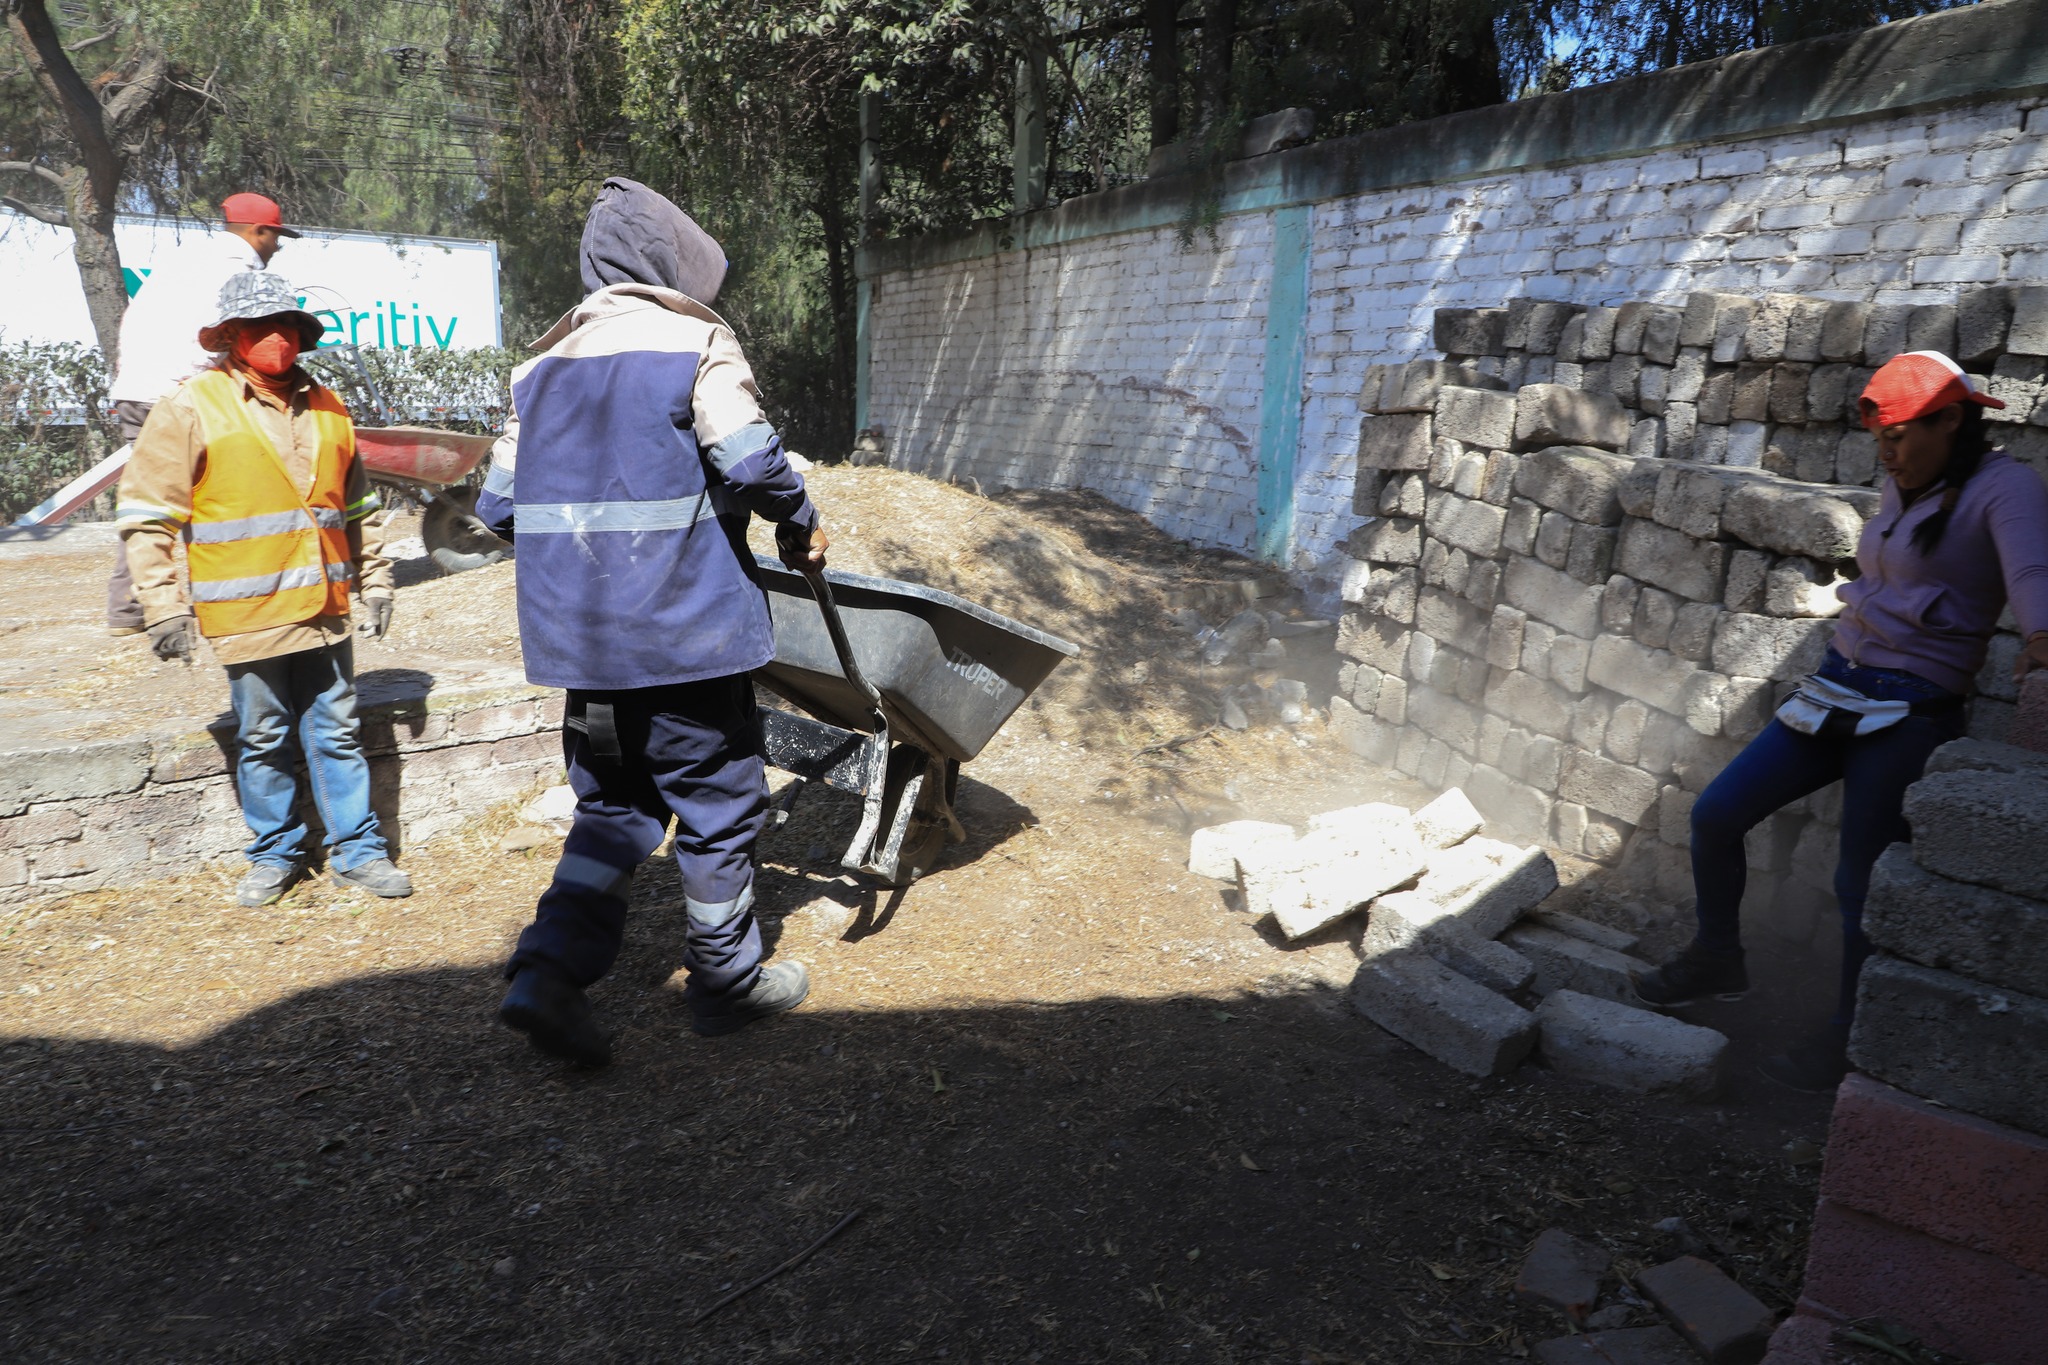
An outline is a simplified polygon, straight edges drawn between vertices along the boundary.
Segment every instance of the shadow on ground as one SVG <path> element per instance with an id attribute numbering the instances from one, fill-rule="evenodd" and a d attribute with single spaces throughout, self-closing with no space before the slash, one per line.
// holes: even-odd
<path id="1" fill-rule="evenodd" d="M 1562 1327 L 1505 1294 L 1523 1247 L 1545 1225 L 1600 1237 L 1628 1267 L 1679 1249 L 1652 1225 L 1677 1215 L 1754 1291 L 1783 1302 L 1797 1278 L 1813 1180 L 1720 1111 L 1618 1097 L 1527 1069 L 1507 1082 L 1476 1082 L 1441 1069 L 1359 1019 L 1334 992 L 902 1011 L 813 1009 L 715 1042 L 691 1036 L 670 975 L 680 945 L 680 911 L 649 910 L 596 1004 L 620 1033 L 617 1064 L 600 1074 L 560 1070 L 491 1021 L 501 983 L 491 964 L 360 978 L 258 1009 L 190 1047 L 24 1037 L 0 1045 L 0 1093 L 5 1095 L 0 1355 L 14 1361 L 931 1361 L 1496 1361 Z M 856 1209 L 862 1217 L 810 1260 L 698 1325 L 702 1309 L 807 1246 Z"/>

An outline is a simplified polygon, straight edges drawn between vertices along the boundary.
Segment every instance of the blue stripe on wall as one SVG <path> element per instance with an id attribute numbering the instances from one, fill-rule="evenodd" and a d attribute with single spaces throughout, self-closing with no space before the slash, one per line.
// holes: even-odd
<path id="1" fill-rule="evenodd" d="M 1294 205 L 1275 211 L 1273 267 L 1266 321 L 1258 450 L 1256 552 L 1260 558 L 1284 566 L 1291 552 L 1294 514 L 1294 477 L 1300 435 L 1310 252 L 1312 233 L 1311 205 Z"/>

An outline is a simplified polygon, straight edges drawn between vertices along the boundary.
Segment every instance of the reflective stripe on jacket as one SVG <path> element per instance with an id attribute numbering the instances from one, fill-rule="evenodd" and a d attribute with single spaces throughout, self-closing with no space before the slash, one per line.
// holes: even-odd
<path id="1" fill-rule="evenodd" d="M 195 377 L 187 385 L 206 445 L 202 471 L 192 490 L 192 514 L 185 529 L 192 609 L 205 636 L 224 636 L 346 613 L 354 566 L 347 535 L 346 475 L 354 455 L 352 426 L 339 401 L 322 389 L 311 398 L 320 439 L 310 491 L 302 498 L 273 443 L 243 408 L 237 380 L 217 369 Z"/>

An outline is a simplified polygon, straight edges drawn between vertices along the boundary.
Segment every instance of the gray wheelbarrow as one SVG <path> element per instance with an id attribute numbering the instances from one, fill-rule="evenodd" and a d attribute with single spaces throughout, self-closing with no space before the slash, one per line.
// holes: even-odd
<path id="1" fill-rule="evenodd" d="M 767 763 L 794 776 L 770 817 L 780 828 L 807 784 L 815 782 L 862 797 L 863 817 L 841 865 L 891 886 L 906 886 L 933 866 L 946 845 L 966 837 L 954 810 L 960 764 L 973 758 L 1029 695 L 1078 646 L 935 589 L 838 571 L 802 575 L 757 555 L 773 623 L 775 659 L 756 673 L 756 681 L 806 714 L 768 708 L 762 714 Z"/>

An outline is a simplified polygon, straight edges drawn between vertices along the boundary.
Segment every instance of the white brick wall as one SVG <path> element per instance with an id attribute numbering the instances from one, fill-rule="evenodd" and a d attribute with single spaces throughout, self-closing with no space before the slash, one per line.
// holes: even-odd
<path id="1" fill-rule="evenodd" d="M 1820 131 L 1332 200 L 1315 205 L 1296 488 L 1294 567 L 1321 562 L 1356 522 L 1349 509 L 1361 386 L 1367 365 L 1430 353 L 1435 308 L 1496 304 L 1524 295 L 1609 305 L 1635 299 L 1680 302 L 1689 290 L 1778 291 L 1884 303 L 1952 301 L 1959 288 L 1990 282 L 2048 283 L 2048 140 L 2025 130 L 2021 103 L 2008 101 Z M 894 463 L 943 476 L 973 475 L 985 484 L 1091 486 L 1188 540 L 1244 551 L 1252 546 L 1266 308 L 1273 234 L 1270 212 L 1226 217 L 1213 244 L 1202 234 L 1184 251 L 1172 229 L 1139 231 L 882 276 L 873 281 L 870 420 L 886 429 Z"/>

